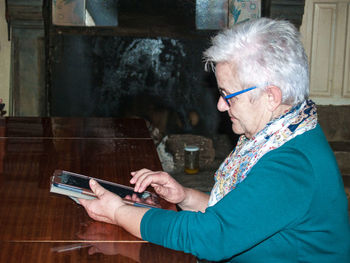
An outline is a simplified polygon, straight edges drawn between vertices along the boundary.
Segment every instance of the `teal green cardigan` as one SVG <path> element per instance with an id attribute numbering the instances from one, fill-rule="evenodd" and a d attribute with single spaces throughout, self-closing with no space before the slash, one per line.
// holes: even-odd
<path id="1" fill-rule="evenodd" d="M 159 209 L 151 209 L 143 216 L 141 224 L 141 234 L 143 239 L 169 248 L 193 254 L 199 258 L 216 261 L 223 260 L 233 262 L 280 262 L 326 262 L 350 262 L 350 231 L 347 201 L 343 184 L 334 155 L 319 125 L 314 129 L 296 137 L 279 148 L 265 154 L 251 170 L 246 179 L 215 205 L 206 209 L 205 213 L 184 211 L 178 212 Z"/>

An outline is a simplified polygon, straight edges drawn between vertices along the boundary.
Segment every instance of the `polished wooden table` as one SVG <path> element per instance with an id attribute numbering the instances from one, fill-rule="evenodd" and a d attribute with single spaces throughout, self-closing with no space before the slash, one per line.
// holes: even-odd
<path id="1" fill-rule="evenodd" d="M 191 255 L 150 244 L 131 235 L 119 227 L 91 220 L 82 207 L 66 197 L 49 192 L 49 179 L 56 168 L 129 185 L 130 171 L 146 167 L 155 170 L 161 170 L 161 165 L 153 141 L 149 134 L 144 119 L 87 118 L 45 118 L 23 117 L 7 117 L 0 120 L 0 262 L 196 262 L 195 258 Z M 173 205 L 163 202 L 167 209 L 176 209 Z"/>

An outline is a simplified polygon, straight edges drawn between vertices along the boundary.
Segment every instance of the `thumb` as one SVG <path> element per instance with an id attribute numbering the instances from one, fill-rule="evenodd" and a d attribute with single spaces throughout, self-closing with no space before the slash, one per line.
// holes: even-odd
<path id="1" fill-rule="evenodd" d="M 99 199 L 104 195 L 107 190 L 102 187 L 96 180 L 92 179 L 91 178 L 89 182 L 90 186 L 90 187 L 93 192 L 97 197 Z"/>

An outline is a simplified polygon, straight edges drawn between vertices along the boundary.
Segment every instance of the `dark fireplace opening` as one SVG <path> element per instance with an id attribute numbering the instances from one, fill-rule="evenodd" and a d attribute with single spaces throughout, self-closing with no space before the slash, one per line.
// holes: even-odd
<path id="1" fill-rule="evenodd" d="M 118 27 L 98 27 L 60 26 L 52 24 L 52 5 L 46 6 L 49 10 L 46 23 L 47 51 L 48 56 L 46 81 L 49 116 L 76 116 L 123 117 L 132 116 L 144 118 L 160 129 L 164 133 L 191 133 L 212 136 L 218 133 L 231 133 L 230 124 L 225 115 L 218 112 L 216 106 L 218 95 L 214 73 L 205 72 L 202 57 L 203 51 L 209 46 L 211 37 L 216 34 L 218 30 L 196 30 L 196 12 L 197 5 L 195 0 L 178 1 L 168 0 L 152 0 L 148 1 L 128 0 L 109 0 L 113 7 L 117 4 Z M 291 4 L 284 1 L 262 1 L 262 15 L 283 16 L 286 8 L 299 6 L 303 8 L 303 1 Z M 301 12 L 294 11 L 300 16 Z"/>
<path id="2" fill-rule="evenodd" d="M 218 97 L 217 86 L 214 73 L 204 71 L 204 64 L 202 58 L 203 51 L 210 45 L 210 39 L 218 30 L 196 30 L 196 0 L 181 1 L 165 0 L 140 1 L 136 0 L 118 0 L 118 27 L 76 27 L 58 26 L 49 22 L 46 29 L 47 41 L 48 68 L 46 80 L 48 90 L 49 116 L 116 117 L 143 117 L 163 134 L 194 134 L 212 137 L 221 133 L 232 133 L 227 115 L 219 112 L 216 107 Z"/>
<path id="3" fill-rule="evenodd" d="M 68 35 L 57 36 L 56 47 L 51 56 L 50 116 L 69 116 L 128 117 L 132 116 L 145 118 L 156 126 L 164 133 L 190 133 L 210 136 L 219 132 L 222 115 L 217 111 L 216 106 L 218 95 L 215 77 L 212 72 L 205 72 L 201 55 L 210 42 L 200 38 L 186 39 L 163 37 L 144 38 L 124 36 Z"/>

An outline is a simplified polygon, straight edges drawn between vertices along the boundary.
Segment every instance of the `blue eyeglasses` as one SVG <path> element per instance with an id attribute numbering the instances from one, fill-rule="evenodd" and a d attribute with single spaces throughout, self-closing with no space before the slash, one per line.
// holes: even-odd
<path id="1" fill-rule="evenodd" d="M 226 102 L 228 105 L 229 107 L 230 105 L 229 99 L 236 96 L 246 92 L 254 89 L 258 87 L 254 86 L 246 89 L 244 89 L 242 90 L 237 92 L 226 95 L 224 93 L 222 90 L 222 89 L 219 88 L 219 92 L 220 94 Z"/>

